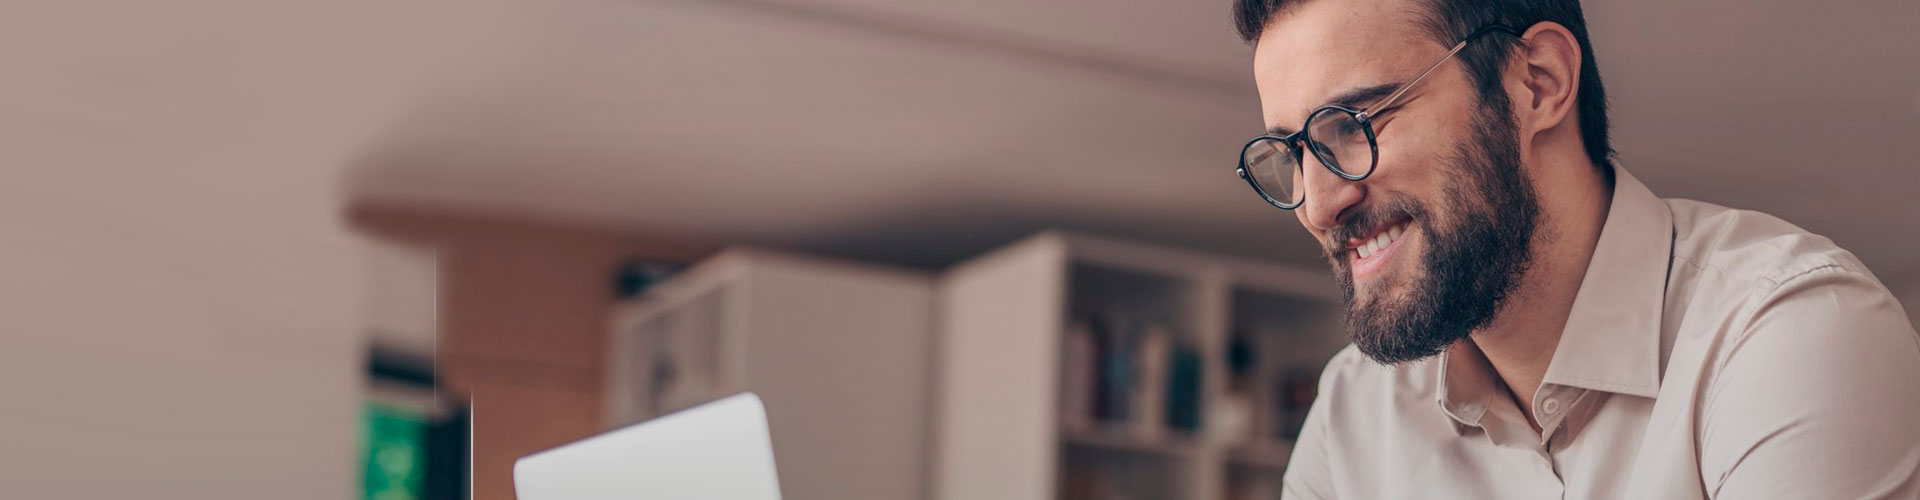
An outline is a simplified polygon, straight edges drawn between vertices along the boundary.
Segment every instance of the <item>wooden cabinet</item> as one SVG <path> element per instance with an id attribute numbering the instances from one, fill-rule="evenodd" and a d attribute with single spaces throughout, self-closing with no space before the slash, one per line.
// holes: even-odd
<path id="1" fill-rule="evenodd" d="M 1215 499 L 1276 493 L 1289 448 L 1279 393 L 1288 377 L 1312 376 L 1344 344 L 1337 323 L 1339 303 L 1330 280 L 1323 274 L 1244 260 L 1063 233 L 1045 233 L 961 264 L 945 273 L 939 285 L 939 354 L 933 498 L 943 500 L 1029 500 L 1090 497 Z M 1108 414 L 1096 416 L 1086 393 L 1118 373 L 1151 390 L 1123 387 L 1107 395 Z M 1086 340 L 1067 341 L 1067 332 L 1088 322 L 1106 322 L 1101 354 L 1087 352 Z M 1110 354 L 1123 345 L 1129 350 L 1121 358 Z"/>
<path id="2" fill-rule="evenodd" d="M 788 500 L 862 499 L 1033 500 L 1092 497 L 1212 499 L 1274 497 L 1290 449 L 1282 393 L 1289 383 L 1307 383 L 1344 343 L 1338 332 L 1338 299 L 1326 274 L 1247 260 L 1049 231 L 934 274 L 750 249 L 728 250 L 614 309 L 604 401 L 608 427 L 635 422 L 741 391 L 756 391 L 766 402 L 783 490 Z M 1134 381 L 1101 399 L 1088 394 L 1116 371 L 1127 371 Z M 1102 322 L 1105 350 L 1090 350 L 1088 335 L 1066 333 L 1089 321 Z M 1094 414 L 1095 406 L 1118 413 L 1124 405 L 1132 415 Z M 1111 354 L 1124 343 L 1127 355 Z"/>
<path id="3" fill-rule="evenodd" d="M 925 497 L 934 309 L 934 277 L 925 273 L 752 249 L 734 249 L 703 262 L 614 310 L 605 395 L 608 426 L 623 425 L 742 391 L 756 392 L 766 404 L 784 498 L 791 500 L 899 500 Z"/>

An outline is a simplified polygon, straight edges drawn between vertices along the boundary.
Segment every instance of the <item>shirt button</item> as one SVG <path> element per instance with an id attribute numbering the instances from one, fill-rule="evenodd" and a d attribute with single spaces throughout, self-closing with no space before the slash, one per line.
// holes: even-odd
<path id="1" fill-rule="evenodd" d="M 1542 404 L 1542 410 L 1547 414 L 1556 414 L 1560 407 L 1559 401 L 1555 398 L 1546 398 Z"/>

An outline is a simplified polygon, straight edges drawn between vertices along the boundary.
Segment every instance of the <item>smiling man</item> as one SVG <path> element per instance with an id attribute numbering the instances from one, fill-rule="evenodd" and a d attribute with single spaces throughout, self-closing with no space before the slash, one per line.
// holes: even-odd
<path id="1" fill-rule="evenodd" d="M 1920 339 L 1893 296 L 1854 256 L 1825 239 L 1770 216 L 1691 201 L 1661 199 L 1611 160 L 1604 93 L 1580 7 L 1576 1 L 1364 0 L 1238 0 L 1234 13 L 1241 36 L 1255 47 L 1253 66 L 1267 132 L 1245 144 L 1238 173 L 1270 204 L 1291 212 L 1323 246 L 1346 299 L 1352 346 L 1331 360 L 1285 477 L 1286 499 L 1462 498 L 1489 499 L 1920 498 Z"/>

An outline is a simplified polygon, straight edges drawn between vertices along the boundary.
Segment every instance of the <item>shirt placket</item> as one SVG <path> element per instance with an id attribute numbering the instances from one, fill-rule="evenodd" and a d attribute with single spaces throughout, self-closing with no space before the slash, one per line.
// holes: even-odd
<path id="1" fill-rule="evenodd" d="M 1565 430 L 1570 415 L 1589 398 L 1589 390 L 1552 384 L 1545 384 L 1535 394 L 1533 404 L 1535 421 L 1540 427 L 1540 433 L 1537 437 L 1539 462 L 1545 470 L 1544 478 L 1550 478 L 1554 498 L 1565 498 L 1565 482 L 1559 470 L 1559 464 L 1554 452 L 1568 439 L 1572 438 Z"/>

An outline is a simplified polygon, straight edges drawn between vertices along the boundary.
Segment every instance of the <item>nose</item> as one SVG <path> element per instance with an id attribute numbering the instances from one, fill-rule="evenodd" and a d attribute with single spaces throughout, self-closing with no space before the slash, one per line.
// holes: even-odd
<path id="1" fill-rule="evenodd" d="M 1302 188 L 1305 195 L 1305 205 L 1298 211 L 1303 223 L 1316 232 L 1328 231 L 1338 226 L 1349 210 L 1366 198 L 1366 187 L 1363 181 L 1350 181 L 1337 175 L 1322 164 L 1315 155 L 1308 153 L 1301 157 Z"/>

